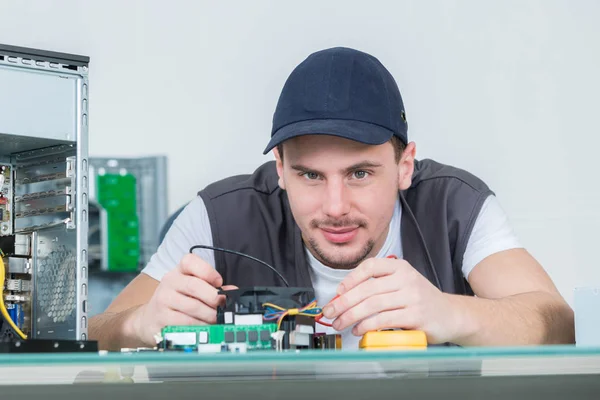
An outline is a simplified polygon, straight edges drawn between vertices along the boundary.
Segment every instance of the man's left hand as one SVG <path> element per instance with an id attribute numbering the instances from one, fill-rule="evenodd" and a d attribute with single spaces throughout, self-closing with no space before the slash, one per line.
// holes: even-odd
<path id="1" fill-rule="evenodd" d="M 459 323 L 456 307 L 452 301 L 451 296 L 440 291 L 406 261 L 398 259 L 378 259 L 372 258 L 366 260 L 350 273 L 338 287 L 338 296 L 323 309 L 324 316 L 334 320 L 332 325 L 338 332 L 356 323 L 352 331 L 354 335 L 361 336 L 368 332 L 389 328 L 413 329 L 425 331 L 429 343 L 443 343 L 451 340 L 457 332 Z"/>

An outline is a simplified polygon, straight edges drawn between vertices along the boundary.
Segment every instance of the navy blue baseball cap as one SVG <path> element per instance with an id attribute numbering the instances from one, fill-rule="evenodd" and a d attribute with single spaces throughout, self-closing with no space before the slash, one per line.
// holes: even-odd
<path id="1" fill-rule="evenodd" d="M 282 90 L 273 118 L 271 139 L 263 153 L 265 154 L 285 140 L 301 135 L 324 134 L 337 136 L 368 144 L 377 145 L 387 142 L 394 134 L 406 144 L 408 143 L 406 114 L 398 86 L 389 71 L 374 57 L 358 50 L 342 47 L 336 47 L 313 53 L 294 69 L 288 78 Z"/>

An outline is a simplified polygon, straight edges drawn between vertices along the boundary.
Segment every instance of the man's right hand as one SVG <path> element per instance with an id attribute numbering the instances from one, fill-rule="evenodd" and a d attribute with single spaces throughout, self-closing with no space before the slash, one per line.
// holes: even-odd
<path id="1" fill-rule="evenodd" d="M 219 273 L 210 265 L 194 254 L 185 254 L 178 266 L 163 277 L 149 302 L 139 307 L 131 316 L 132 329 L 134 333 L 142 342 L 151 347 L 157 345 L 154 336 L 160 333 L 163 327 L 169 325 L 183 325 L 216 324 L 216 309 L 224 300 L 224 296 L 218 294 L 218 288 L 222 288 L 223 280 Z M 230 286 L 223 289 L 233 289 L 236 287 Z"/>

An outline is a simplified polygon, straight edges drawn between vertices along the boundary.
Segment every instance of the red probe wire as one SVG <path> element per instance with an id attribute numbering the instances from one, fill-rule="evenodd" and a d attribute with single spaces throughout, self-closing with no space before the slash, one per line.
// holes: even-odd
<path id="1" fill-rule="evenodd" d="M 323 319 L 323 315 L 322 312 L 319 316 L 315 317 L 315 321 L 321 325 L 328 327 L 332 327 L 332 324 L 325 322 L 321 321 L 322 317 Z M 341 295 L 337 295 L 331 299 L 330 302 L 331 302 L 339 297 Z"/>

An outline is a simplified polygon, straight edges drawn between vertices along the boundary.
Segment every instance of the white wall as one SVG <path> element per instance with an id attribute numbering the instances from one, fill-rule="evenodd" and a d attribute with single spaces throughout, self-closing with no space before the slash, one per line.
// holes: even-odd
<path id="1" fill-rule="evenodd" d="M 210 181 L 236 173 L 246 173 L 272 156 L 261 155 L 269 136 L 272 113 L 282 84 L 291 70 L 311 52 L 336 45 L 355 47 L 377 56 L 396 77 L 407 107 L 411 140 L 416 141 L 420 157 L 430 157 L 465 168 L 485 179 L 494 188 L 523 242 L 548 270 L 567 299 L 571 302 L 573 286 L 600 285 L 600 263 L 595 251 L 600 244 L 600 198 L 596 160 L 600 143 L 597 113 L 600 88 L 600 1 L 560 1 L 318 1 L 310 2 L 258 1 L 209 2 L 205 1 L 22 1 L 0 0 L 0 43 L 83 54 L 91 57 L 90 149 L 92 156 L 168 154 L 170 165 L 170 210 L 176 209 Z"/>

